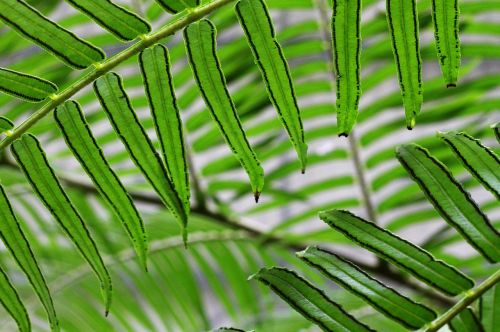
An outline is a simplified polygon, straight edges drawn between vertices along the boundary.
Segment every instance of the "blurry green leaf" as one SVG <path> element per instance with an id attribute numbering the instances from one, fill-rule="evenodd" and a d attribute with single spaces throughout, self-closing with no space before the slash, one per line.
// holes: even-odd
<path id="1" fill-rule="evenodd" d="M 456 332 L 485 332 L 479 321 L 473 312 L 470 308 L 466 308 L 453 318 L 449 324 L 451 331 Z"/>

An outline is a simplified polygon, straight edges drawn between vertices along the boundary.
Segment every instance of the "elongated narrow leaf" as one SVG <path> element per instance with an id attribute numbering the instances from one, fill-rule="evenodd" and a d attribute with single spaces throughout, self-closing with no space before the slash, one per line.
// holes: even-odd
<path id="1" fill-rule="evenodd" d="M 42 14 L 22 0 L 2 0 L 0 3 L 0 19 L 20 34 L 53 54 L 67 64 L 78 69 L 82 69 L 103 60 L 105 56 L 102 50 L 79 38 L 72 33 L 46 18 Z"/>
<path id="2" fill-rule="evenodd" d="M 27 101 L 38 102 L 43 100 L 57 91 L 57 87 L 53 83 L 34 76 L 29 75 L 3 68 L 0 68 L 0 90 L 8 94 Z"/>
<path id="3" fill-rule="evenodd" d="M 197 6 L 200 4 L 200 0 L 156 0 L 165 10 L 171 13 L 177 13 L 186 9 L 187 8 L 192 8 Z"/>
<path id="4" fill-rule="evenodd" d="M 184 241 L 187 241 L 187 217 L 181 200 L 177 192 L 159 155 L 155 150 L 153 145 L 139 121 L 135 112 L 132 108 L 130 101 L 124 89 L 120 76 L 115 73 L 108 73 L 97 80 L 94 84 L 94 90 L 113 127 L 118 134 L 134 162 L 141 171 L 165 204 L 177 218 L 181 226 Z"/>
<path id="5" fill-rule="evenodd" d="M 319 217 L 333 228 L 337 230 L 353 241 L 382 258 L 405 270 L 422 281 L 438 289 L 447 294 L 453 295 L 457 295 L 473 287 L 474 285 L 473 281 L 456 269 L 440 260 L 436 260 L 429 252 L 402 239 L 386 230 L 347 211 L 335 210 L 320 212 Z"/>
<path id="6" fill-rule="evenodd" d="M 226 85 L 226 81 L 222 71 L 221 66 L 216 54 L 216 30 L 214 25 L 208 20 L 203 20 L 189 25 L 184 31 L 184 38 L 191 66 L 200 90 L 208 108 L 233 152 L 242 165 L 245 169 L 249 176 L 253 191 L 257 201 L 264 184 L 264 174 L 259 162 L 247 139 L 237 114 L 235 106 L 230 96 Z"/>
<path id="7" fill-rule="evenodd" d="M 20 331 L 23 332 L 31 332 L 31 325 L 28 314 L 17 292 L 11 283 L 6 274 L 0 266 L 0 302 L 11 316 L 16 322 Z"/>
<path id="8" fill-rule="evenodd" d="M 190 197 L 189 177 L 187 160 L 181 119 L 176 99 L 170 67 L 170 63 L 168 51 L 164 46 L 158 44 L 150 48 L 146 49 L 140 54 L 139 59 L 146 92 L 152 113 L 157 135 L 159 139 L 168 173 L 184 205 L 185 213 L 189 215 L 190 205 L 189 201 Z"/>
<path id="9" fill-rule="evenodd" d="M 0 117 L 0 133 L 6 132 L 14 128 L 14 124 L 8 119 L 4 117 Z"/>
<path id="10" fill-rule="evenodd" d="M 469 195 L 453 177 L 445 165 L 430 155 L 427 150 L 415 144 L 411 144 L 398 147 L 396 153 L 400 162 L 411 176 L 424 192 L 429 200 L 440 214 L 449 224 L 457 229 L 471 245 L 475 247 L 482 255 L 492 262 L 496 262 L 500 261 L 500 237 L 498 233 L 491 225 L 486 215 L 482 212 Z"/>
<path id="11" fill-rule="evenodd" d="M 500 159 L 493 151 L 482 145 L 480 141 L 464 133 L 440 133 L 439 136 L 450 146 L 452 150 L 463 164 L 475 178 L 500 199 Z"/>
<path id="12" fill-rule="evenodd" d="M 273 104 L 277 110 L 280 118 L 295 148 L 301 163 L 302 172 L 305 171 L 307 160 L 307 146 L 305 142 L 303 126 L 292 80 L 288 65 L 280 45 L 276 39 L 275 33 L 272 21 L 266 5 L 263 0 L 240 0 L 236 5 L 235 9 L 241 25 L 242 26 L 254 56 L 255 61 L 261 72 L 267 88 L 268 93 Z"/>
<path id="13" fill-rule="evenodd" d="M 492 126 L 492 128 L 495 134 L 495 136 L 498 142 L 500 143 L 500 122 L 497 123 Z"/>
<path id="14" fill-rule="evenodd" d="M 461 311 L 458 315 L 453 318 L 449 324 L 451 331 L 456 332 L 485 332 L 479 321 L 473 312 L 470 308 L 466 308 L 465 310 Z"/>
<path id="15" fill-rule="evenodd" d="M 140 35 L 149 33 L 152 30 L 148 23 L 138 16 L 122 7 L 119 6 L 108 0 L 66 0 L 70 3 L 77 9 L 81 11 L 90 17 L 100 25 L 120 39 L 129 41 L 134 39 Z"/>
<path id="16" fill-rule="evenodd" d="M 361 0 L 333 0 L 332 30 L 335 72 L 336 72 L 337 105 L 337 118 L 338 134 L 342 136 L 347 136 L 350 132 L 355 123 L 358 112 L 358 106 L 361 92 L 360 85 L 360 65 L 361 43 L 360 30 Z"/>
<path id="17" fill-rule="evenodd" d="M 485 332 L 496 332 L 500 324 L 500 284 L 496 284 L 496 285 L 486 292 L 480 299 L 479 311 L 481 323 L 485 330 Z"/>
<path id="18" fill-rule="evenodd" d="M 99 278 L 105 302 L 106 315 L 108 313 L 111 301 L 111 279 L 94 242 L 80 215 L 63 189 L 49 164 L 44 152 L 41 147 L 39 142 L 32 134 L 26 134 L 12 144 L 11 150 L 20 167 L 36 193 L 56 220 L 73 242 Z"/>
<path id="19" fill-rule="evenodd" d="M 434 27 L 434 32 L 437 51 L 441 68 L 447 87 L 456 87 L 461 59 L 459 33 L 459 15 L 458 0 L 432 0 L 432 12 Z"/>
<path id="20" fill-rule="evenodd" d="M 373 330 L 358 321 L 342 309 L 338 304 L 334 302 L 321 290 L 315 287 L 296 273 L 287 269 L 274 267 L 269 269 L 262 269 L 250 278 L 256 279 L 267 285 L 278 295 L 303 316 L 317 325 L 324 331 L 340 331 L 349 332 L 353 331 L 360 332 Z"/>
<path id="21" fill-rule="evenodd" d="M 422 81 L 422 70 L 419 41 L 419 30 L 416 6 L 416 0 L 386 0 L 387 14 L 393 50 L 396 62 L 400 87 L 403 99 L 403 105 L 405 109 L 406 119 L 406 125 L 409 130 L 414 127 L 417 115 L 420 111 L 423 100 Z"/>
<path id="22" fill-rule="evenodd" d="M 222 327 L 214 330 L 211 332 L 245 332 L 245 331 L 240 329 L 229 327 Z"/>
<path id="23" fill-rule="evenodd" d="M 67 144 L 86 172 L 94 183 L 96 187 L 119 218 L 128 235 L 131 239 L 140 262 L 145 269 L 147 264 L 147 244 L 146 235 L 143 222 L 133 202 L 120 181 L 105 159 L 102 151 L 94 138 L 79 106 L 75 101 L 69 101 L 57 108 L 54 114 L 55 120 L 61 131 Z"/>
<path id="24" fill-rule="evenodd" d="M 330 252 L 314 247 L 309 247 L 304 251 L 297 253 L 300 258 L 313 267 L 319 270 L 347 290 L 362 298 L 375 308 L 385 315 L 405 326 L 414 329 L 418 329 L 436 318 L 435 312 L 421 304 L 415 302 L 374 279 L 353 264 Z"/>
<path id="25" fill-rule="evenodd" d="M 50 323 L 52 331 L 59 331 L 58 321 L 50 293 L 45 280 L 39 267 L 32 250 L 20 226 L 10 203 L 2 186 L 0 184 L 0 236 L 3 242 L 26 275 L 28 279 L 41 301 L 47 313 Z"/>

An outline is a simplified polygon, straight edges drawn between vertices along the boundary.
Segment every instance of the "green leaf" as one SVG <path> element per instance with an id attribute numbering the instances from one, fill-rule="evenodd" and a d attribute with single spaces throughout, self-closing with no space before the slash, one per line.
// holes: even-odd
<path id="1" fill-rule="evenodd" d="M 480 299 L 479 306 L 480 316 L 481 322 L 486 332 L 496 332 L 500 323 L 500 284 L 496 284 L 496 285 L 485 293 Z"/>
<path id="2" fill-rule="evenodd" d="M 26 134 L 12 144 L 11 150 L 20 167 L 36 193 L 47 208 L 65 232 L 71 239 L 79 251 L 92 268 L 100 280 L 101 288 L 105 302 L 105 311 L 107 316 L 111 302 L 111 291 L 112 287 L 110 277 L 96 246 L 80 215 L 63 189 L 49 164 L 45 154 L 40 145 L 39 141 L 31 134 Z"/>
<path id="3" fill-rule="evenodd" d="M 479 321 L 473 312 L 470 308 L 466 308 L 465 310 L 461 311 L 458 315 L 453 318 L 449 324 L 451 331 L 456 332 L 485 332 Z"/>
<path id="4" fill-rule="evenodd" d="M 319 217 L 330 226 L 361 246 L 408 272 L 415 277 L 447 294 L 453 295 L 457 295 L 473 287 L 474 285 L 473 281 L 456 269 L 440 260 L 436 260 L 430 253 L 419 247 L 372 223 L 354 215 L 348 211 L 336 210 L 320 212 Z"/>
<path id="5" fill-rule="evenodd" d="M 489 190 L 500 199 L 500 159 L 493 151 L 482 145 L 480 141 L 464 133 L 448 132 L 450 133 L 438 133 L 439 137 L 448 144 L 464 166 L 468 169 L 471 174 Z"/>
<path id="6" fill-rule="evenodd" d="M 277 41 L 272 21 L 265 3 L 261 0 L 240 0 L 235 7 L 238 18 L 247 38 L 248 43 L 252 50 L 255 61 L 259 68 L 266 85 L 269 96 L 278 113 L 281 120 L 295 148 L 301 163 L 302 172 L 305 171 L 307 160 L 307 146 L 305 142 L 303 127 L 291 74 L 286 60 L 280 45 Z"/>
<path id="7" fill-rule="evenodd" d="M 190 207 L 190 194 L 188 164 L 186 153 L 181 119 L 176 99 L 170 67 L 170 62 L 167 48 L 158 44 L 141 52 L 139 59 L 145 88 L 152 114 L 156 132 L 159 139 L 163 154 L 163 158 L 166 165 L 167 171 L 184 205 L 185 213 L 189 215 Z"/>
<path id="8" fill-rule="evenodd" d="M 491 225 L 487 217 L 474 202 L 470 196 L 454 178 L 444 164 L 429 154 L 427 150 L 415 144 L 411 144 L 398 147 L 396 153 L 400 162 L 414 180 L 420 187 L 428 199 L 439 213 L 449 224 L 457 229 L 467 241 L 481 253 L 486 258 L 492 262 L 496 262 L 500 261 L 500 237 L 498 233 Z"/>
<path id="9" fill-rule="evenodd" d="M 333 0 L 332 33 L 333 41 L 334 61 L 336 76 L 337 99 L 336 103 L 337 109 L 337 116 L 338 134 L 341 136 L 347 136 L 350 132 L 356 121 L 361 90 L 360 85 L 360 66 L 361 44 L 360 30 L 361 0 Z"/>
<path id="10" fill-rule="evenodd" d="M 459 15 L 458 0 L 432 0 L 432 12 L 434 27 L 434 32 L 437 51 L 441 68 L 447 87 L 456 87 L 461 59 L 459 33 Z"/>
<path id="11" fill-rule="evenodd" d="M 358 321 L 342 309 L 338 304 L 334 302 L 321 290 L 317 288 L 293 271 L 282 268 L 275 267 L 268 269 L 263 269 L 249 278 L 256 279 L 268 286 L 278 295 L 303 316 L 317 325 L 324 331 L 338 331 L 351 332 L 374 331 Z"/>
<path id="12" fill-rule="evenodd" d="M 53 22 L 48 19 L 35 9 L 22 0 L 2 0 L 0 3 L 0 19 L 20 34 L 53 54 L 68 65 L 78 69 L 82 69 L 99 62 L 106 58 L 102 50 L 79 38 L 74 34 Z"/>
<path id="13" fill-rule="evenodd" d="M 6 274 L 0 266 L 0 302 L 11 316 L 16 322 L 21 332 L 31 332 L 31 325 L 28 314 L 17 292 L 9 280 Z"/>
<path id="14" fill-rule="evenodd" d="M 406 125 L 408 129 L 413 129 L 417 116 L 420 111 L 423 100 L 422 81 L 422 70 L 419 41 L 419 27 L 415 0 L 386 0 L 387 16 L 390 31 L 393 50 L 397 67 L 399 82 L 403 99 L 403 105 L 405 109 L 406 119 Z"/>
<path id="15" fill-rule="evenodd" d="M 86 121 L 78 103 L 74 101 L 69 101 L 56 108 L 54 116 L 56 122 L 67 144 L 106 201 L 114 212 L 119 218 L 121 222 L 132 242 L 140 262 L 144 269 L 147 269 L 147 240 L 143 221 L 132 200 L 117 176 L 111 168 L 106 160 L 102 151 L 98 145 Z"/>
<path id="16" fill-rule="evenodd" d="M 221 327 L 211 331 L 214 332 L 246 332 L 243 330 L 230 327 Z"/>
<path id="17" fill-rule="evenodd" d="M 87 15 L 95 21 L 101 26 L 122 40 L 131 41 L 140 35 L 149 33 L 151 29 L 150 25 L 137 15 L 120 6 L 119 6 L 108 0 L 66 0 L 74 7 Z"/>
<path id="18" fill-rule="evenodd" d="M 57 86 L 51 82 L 44 80 L 40 78 L 4 68 L 0 68 L 0 90 L 10 95 L 27 101 L 36 102 L 44 101 L 48 96 L 57 92 Z"/>
<path id="19" fill-rule="evenodd" d="M 130 101 L 124 89 L 120 76 L 111 71 L 94 82 L 94 90 L 115 131 L 116 131 L 134 162 L 141 171 L 165 204 L 175 216 L 180 224 L 184 241 L 187 242 L 187 216 L 184 210 L 183 204 L 175 188 L 159 155 L 155 150 L 153 145 L 150 139 L 147 135 L 131 105 Z"/>
<path id="20" fill-rule="evenodd" d="M 409 328 L 416 329 L 420 328 L 436 318 L 436 313 L 422 304 L 417 303 L 381 283 L 367 274 L 352 263 L 334 254 L 322 249 L 315 247 L 309 247 L 301 252 L 297 253 L 298 257 L 305 261 L 306 263 L 319 270 L 328 277 L 349 291 L 363 299 L 380 312 L 392 319 Z"/>
<path id="21" fill-rule="evenodd" d="M 45 280 L 39 267 L 32 250 L 20 226 L 10 203 L 2 186 L 0 184 L 0 236 L 5 245 L 9 250 L 16 261 L 26 275 L 42 303 L 47 313 L 50 323 L 52 331 L 59 331 L 58 321 L 50 293 Z"/>
<path id="22" fill-rule="evenodd" d="M 216 52 L 216 30 L 214 25 L 210 21 L 203 19 L 198 22 L 190 24 L 184 31 L 184 37 L 190 63 L 201 93 L 210 112 L 236 157 L 245 169 L 249 176 L 253 192 L 257 201 L 264 185 L 264 173 L 260 164 L 245 135 L 234 104 L 227 88 L 225 79 Z"/>
<path id="23" fill-rule="evenodd" d="M 0 117 L 0 133 L 6 132 L 14 128 L 14 124 L 8 119 L 4 117 Z"/>
<path id="24" fill-rule="evenodd" d="M 156 0 L 165 10 L 171 13 L 177 13 L 184 10 L 188 8 L 192 8 L 197 6 L 200 4 L 200 0 Z"/>

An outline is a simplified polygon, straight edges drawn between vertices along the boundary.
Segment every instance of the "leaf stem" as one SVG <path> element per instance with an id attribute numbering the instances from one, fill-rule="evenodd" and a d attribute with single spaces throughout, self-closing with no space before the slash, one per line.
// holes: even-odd
<path id="1" fill-rule="evenodd" d="M 58 106 L 68 100 L 74 95 L 97 79 L 117 66 L 143 50 L 164 38 L 172 35 L 179 31 L 188 25 L 200 19 L 235 0 L 215 0 L 209 4 L 185 11 L 181 17 L 166 25 L 157 31 L 147 35 L 142 36 L 140 40 L 123 51 L 99 63 L 94 64 L 94 68 L 83 77 L 59 93 L 51 96 L 50 101 L 44 105 L 18 126 L 12 130 L 12 134 L 0 142 L 0 150 L 4 149 L 28 130 Z"/>
<path id="2" fill-rule="evenodd" d="M 447 311 L 432 322 L 425 328 L 424 328 L 423 332 L 435 332 L 448 323 L 457 315 L 461 312 L 488 290 L 500 281 L 500 269 L 499 269 L 484 281 L 480 285 L 473 289 L 466 292 L 464 297 Z"/>

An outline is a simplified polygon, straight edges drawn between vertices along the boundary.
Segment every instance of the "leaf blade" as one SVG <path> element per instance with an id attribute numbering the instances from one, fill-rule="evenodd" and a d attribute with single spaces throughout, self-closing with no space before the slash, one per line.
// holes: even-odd
<path id="1" fill-rule="evenodd" d="M 59 331 L 59 324 L 50 293 L 45 280 L 31 248 L 24 234 L 16 217 L 3 187 L 0 184 L 0 218 L 3 222 L 0 222 L 0 237 L 14 258 L 16 262 L 21 268 L 26 275 L 29 281 L 43 305 L 49 319 L 52 331 Z"/>
<path id="2" fill-rule="evenodd" d="M 140 52 L 139 59 L 144 84 L 154 123 L 156 132 L 159 139 L 163 154 L 163 158 L 166 165 L 167 172 L 183 202 L 186 214 L 189 214 L 190 208 L 190 191 L 188 165 L 181 119 L 173 84 L 173 80 L 170 69 L 170 65 L 169 54 L 167 48 L 159 44 Z"/>
<path id="3" fill-rule="evenodd" d="M 461 311 L 458 315 L 453 318 L 449 324 L 450 330 L 454 332 L 485 332 L 479 321 L 473 312 L 470 308 L 465 308 L 465 310 Z"/>
<path id="4" fill-rule="evenodd" d="M 31 325 L 29 317 L 27 312 L 17 292 L 9 280 L 6 274 L 0 266 L 0 302 L 4 307 L 10 315 L 16 322 L 20 331 L 23 332 L 31 332 Z"/>
<path id="5" fill-rule="evenodd" d="M 57 93 L 57 86 L 51 82 L 40 78 L 4 68 L 0 68 L 0 91 L 21 99 L 32 102 L 38 102 L 42 101 L 52 94 Z"/>
<path id="6" fill-rule="evenodd" d="M 329 278 L 347 290 L 358 296 L 367 302 L 381 313 L 409 328 L 416 329 L 420 328 L 437 317 L 435 312 L 423 305 L 413 301 L 368 275 L 352 263 L 334 254 L 322 249 L 315 247 L 307 247 L 304 251 L 297 253 L 298 257 L 311 266 L 317 269 Z"/>
<path id="7" fill-rule="evenodd" d="M 437 51 L 441 68 L 447 87 L 456 87 L 460 65 L 461 58 L 459 32 L 459 17 L 458 0 L 432 0 L 432 13 L 434 28 L 434 32 Z"/>
<path id="8" fill-rule="evenodd" d="M 258 280 L 270 287 L 276 293 L 296 310 L 306 318 L 316 324 L 325 331 L 345 331 L 343 332 L 355 331 L 360 332 L 373 330 L 358 321 L 347 313 L 337 304 L 327 297 L 325 293 L 311 284 L 294 272 L 283 268 L 274 267 L 269 269 L 263 269 L 249 278 Z"/>
<path id="9" fill-rule="evenodd" d="M 485 329 L 485 332 L 495 332 L 500 324 L 500 315 L 498 314 L 500 306 L 500 284 L 497 284 L 485 293 L 480 299 L 479 305 L 480 319 L 482 324 Z"/>
<path id="10" fill-rule="evenodd" d="M 95 63 L 102 61 L 105 57 L 103 51 L 53 22 L 48 19 L 35 9 L 22 0 L 2 0 L 0 3 L 0 19 L 20 34 L 53 54 L 68 65 L 78 69 L 83 69 Z"/>
<path id="11" fill-rule="evenodd" d="M 427 150 L 415 144 L 410 144 L 398 147 L 396 152 L 397 158 L 412 178 L 418 184 L 429 200 L 444 219 L 452 226 L 464 236 L 464 238 L 486 258 L 490 261 L 495 262 L 500 261 L 500 236 L 491 225 L 487 217 L 474 202 L 470 196 L 454 178 L 446 167 L 434 157 L 429 154 Z"/>
<path id="12" fill-rule="evenodd" d="M 249 177 L 256 200 L 258 199 L 264 185 L 264 181 L 263 170 L 245 135 L 234 104 L 227 89 L 225 78 L 222 71 L 221 66 L 216 54 L 216 33 L 215 26 L 209 21 L 204 19 L 196 23 L 190 24 L 184 31 L 184 38 L 186 47 L 189 57 L 190 64 L 203 97 L 211 114 L 232 150 L 236 157 L 245 169 Z"/>
<path id="13" fill-rule="evenodd" d="M 113 3 L 112 1 L 106 0 L 67 0 L 71 5 L 91 18 L 108 31 L 122 40 L 129 41 L 133 40 L 140 35 L 149 33 L 151 29 L 150 25 L 143 19 L 137 15 L 126 9 Z"/>
<path id="14" fill-rule="evenodd" d="M 320 212 L 320 218 L 330 226 L 343 234 L 366 249 L 371 251 L 380 257 L 394 264 L 400 268 L 407 271 L 417 278 L 431 286 L 437 288 L 444 293 L 452 295 L 457 295 L 473 287 L 474 282 L 455 268 L 439 260 L 437 260 L 428 252 L 402 239 L 373 223 L 356 216 L 347 211 L 337 210 L 328 211 Z"/>
<path id="15" fill-rule="evenodd" d="M 334 56 L 333 54 L 336 75 L 337 99 L 336 103 L 337 109 L 337 118 L 338 132 L 339 136 L 347 136 L 350 132 L 356 121 L 361 90 L 360 85 L 360 66 L 361 44 L 360 28 L 361 6 L 361 0 L 352 1 L 348 0 L 335 0 L 333 3 L 332 26 L 332 33 Z"/>
<path id="16" fill-rule="evenodd" d="M 273 24 L 265 2 L 261 0 L 239 0 L 235 7 L 238 18 L 247 38 L 248 43 L 251 48 L 254 59 L 260 70 L 266 85 L 268 94 L 279 115 L 280 119 L 288 134 L 295 148 L 301 163 L 302 172 L 304 172 L 307 164 L 307 146 L 305 142 L 304 131 L 291 74 L 289 68 L 281 47 L 276 38 Z"/>
<path id="17" fill-rule="evenodd" d="M 18 164 L 38 196 L 64 231 L 76 246 L 78 250 L 89 264 L 99 279 L 105 303 L 106 314 L 108 313 L 111 302 L 111 280 L 108 272 L 99 253 L 94 241 L 91 236 L 80 215 L 73 205 L 64 191 L 49 164 L 45 154 L 40 145 L 39 141 L 31 134 L 25 134 L 11 145 L 11 150 Z"/>
<path id="18" fill-rule="evenodd" d="M 94 90 L 115 131 L 119 134 L 120 139 L 125 146 L 130 156 L 165 204 L 175 216 L 180 224 L 184 241 L 187 241 L 187 216 L 180 198 L 173 184 L 169 178 L 167 171 L 160 157 L 154 148 L 152 143 L 138 119 L 130 103 L 130 101 L 124 89 L 121 77 L 111 71 L 94 82 Z"/>
<path id="19" fill-rule="evenodd" d="M 467 168 L 471 174 L 489 190 L 500 199 L 500 159 L 493 151 L 482 145 L 480 141 L 464 133 L 449 132 L 447 133 L 438 133 L 438 135 L 443 141 L 449 145 L 457 157 L 461 162 L 463 166 Z"/>
<path id="20" fill-rule="evenodd" d="M 420 111 L 423 100 L 422 81 L 422 69 L 420 51 L 417 13 L 415 0 L 410 0 L 410 6 L 406 0 L 386 0 L 387 15 L 391 37 L 391 41 L 397 66 L 398 75 L 400 87 L 403 99 L 403 105 L 405 109 L 406 119 L 406 125 L 409 130 L 414 127 L 417 115 Z"/>
<path id="21" fill-rule="evenodd" d="M 54 114 L 54 118 L 68 146 L 80 163 L 85 171 L 92 180 L 98 190 L 121 221 L 122 225 L 132 242 L 137 255 L 141 264 L 146 271 L 147 269 L 147 242 L 144 224 L 140 215 L 132 200 L 119 179 L 107 162 L 101 149 L 94 138 L 81 110 L 79 104 L 74 101 L 69 101 L 56 108 Z"/>

